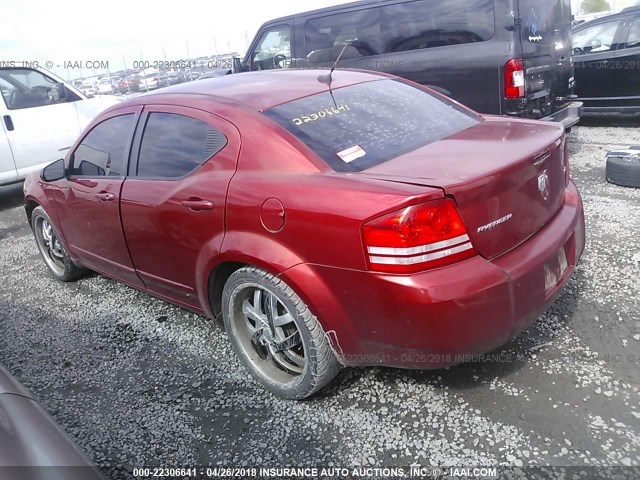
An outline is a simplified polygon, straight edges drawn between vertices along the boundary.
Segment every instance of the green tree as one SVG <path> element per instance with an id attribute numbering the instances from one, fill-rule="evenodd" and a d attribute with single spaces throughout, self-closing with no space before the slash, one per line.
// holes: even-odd
<path id="1" fill-rule="evenodd" d="M 605 11 L 609 11 L 611 8 L 609 4 L 606 0 L 584 0 L 582 3 L 582 11 L 586 14 L 596 13 Z"/>

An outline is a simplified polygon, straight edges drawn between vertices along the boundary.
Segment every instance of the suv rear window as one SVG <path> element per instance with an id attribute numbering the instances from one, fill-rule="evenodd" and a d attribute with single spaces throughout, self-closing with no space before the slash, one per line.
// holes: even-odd
<path id="1" fill-rule="evenodd" d="M 270 109 L 264 113 L 308 146 L 335 171 L 361 171 L 466 129 L 480 122 L 479 116 L 446 99 L 400 81 L 388 79 L 358 84 L 321 93 L 293 101 Z"/>

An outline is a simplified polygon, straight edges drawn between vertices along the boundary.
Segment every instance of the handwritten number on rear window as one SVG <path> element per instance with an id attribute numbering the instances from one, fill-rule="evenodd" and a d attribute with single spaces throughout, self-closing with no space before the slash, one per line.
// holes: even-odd
<path id="1" fill-rule="evenodd" d="M 334 106 L 309 115 L 306 115 L 293 119 L 294 124 L 297 126 L 324 118 L 333 116 L 338 114 L 342 112 L 349 111 L 350 107 L 347 105 L 342 105 L 338 106 Z"/>

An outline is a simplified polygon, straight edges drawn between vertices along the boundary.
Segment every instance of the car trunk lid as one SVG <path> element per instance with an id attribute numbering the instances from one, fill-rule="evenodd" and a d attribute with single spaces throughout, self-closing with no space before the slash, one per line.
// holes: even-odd
<path id="1" fill-rule="evenodd" d="M 483 257 L 491 259 L 505 253 L 523 243 L 545 225 L 560 208 L 564 200 L 565 177 L 564 150 L 564 130 L 560 124 L 510 120 L 488 116 L 484 122 L 442 140 L 415 150 L 362 172 L 361 175 L 394 182 L 408 183 L 440 188 L 448 195 L 454 198 L 474 246 Z"/>

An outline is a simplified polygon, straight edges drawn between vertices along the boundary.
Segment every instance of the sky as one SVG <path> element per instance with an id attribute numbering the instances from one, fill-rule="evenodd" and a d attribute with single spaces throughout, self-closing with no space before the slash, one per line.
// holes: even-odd
<path id="1" fill-rule="evenodd" d="M 20 0 L 16 2 L 3 2 L 0 24 L 0 61 L 37 62 L 67 80 L 107 72 L 79 69 L 80 62 L 84 68 L 88 62 L 108 63 L 110 72 L 120 70 L 125 66 L 132 68 L 137 61 L 167 61 L 234 52 L 243 53 L 261 24 L 274 18 L 317 8 L 345 3 L 344 0 L 271 0 L 267 2 L 243 0 L 179 0 L 175 2 L 128 0 L 60 0 L 56 2 L 49 0 Z M 575 12 L 581 0 L 572 0 Z M 617 0 L 618 4 L 633 0 Z"/>
<path id="2" fill-rule="evenodd" d="M 74 78 L 92 73 L 84 69 L 80 71 L 77 63 L 66 69 L 64 62 L 81 62 L 84 68 L 87 61 L 109 62 L 109 71 L 122 70 L 124 61 L 130 69 L 135 61 L 167 61 L 187 58 L 187 50 L 191 58 L 210 55 L 244 51 L 262 23 L 274 18 L 317 8 L 345 3 L 344 0 L 271 0 L 267 2 L 240 0 L 181 0 L 174 2 L 123 1 L 63 0 L 53 3 L 49 0 L 22 0 L 15 2 L 3 2 L 0 24 L 0 61 L 37 62 L 60 76 L 65 79 Z"/>

